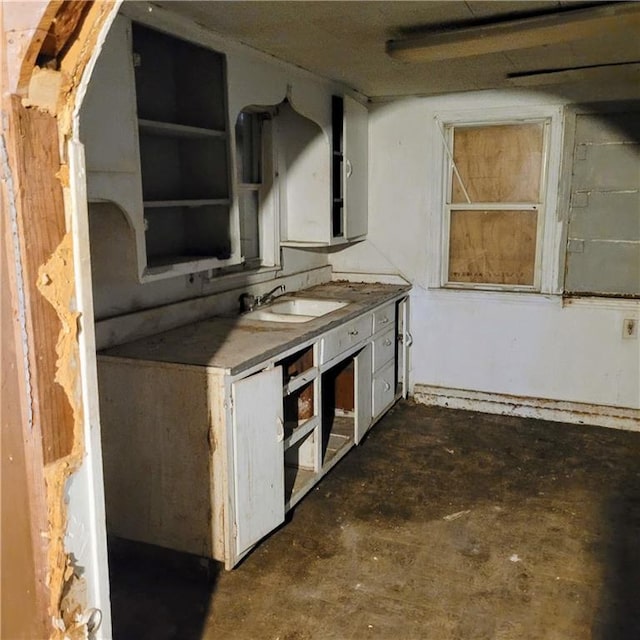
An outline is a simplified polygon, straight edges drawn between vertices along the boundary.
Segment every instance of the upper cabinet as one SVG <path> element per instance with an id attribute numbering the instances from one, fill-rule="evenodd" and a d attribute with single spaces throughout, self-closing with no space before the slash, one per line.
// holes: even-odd
<path id="1" fill-rule="evenodd" d="M 283 244 L 294 246 L 318 246 L 337 245 L 364 238 L 367 232 L 368 204 L 368 113 L 365 107 L 350 97 L 334 95 L 331 100 L 332 111 L 330 137 L 319 125 L 297 113 L 291 105 L 279 114 L 278 125 L 281 131 L 280 140 L 281 150 L 279 155 L 281 175 L 285 177 L 281 184 L 283 206 Z"/>
<path id="2" fill-rule="evenodd" d="M 119 15 L 113 24 L 95 68 L 81 114 L 81 136 L 87 150 L 88 194 L 90 201 L 114 201 L 124 212 L 134 233 L 138 259 L 138 276 L 144 281 L 229 265 L 240 262 L 238 223 L 231 211 L 225 69 L 225 60 L 223 55 L 137 24 Z"/>
<path id="3" fill-rule="evenodd" d="M 296 76 L 294 70 L 261 61 L 251 65 L 251 54 L 233 51 L 228 82 L 226 55 L 132 21 L 128 16 L 118 15 L 110 29 L 89 84 L 80 115 L 80 135 L 86 149 L 88 198 L 90 202 L 115 202 L 124 213 L 132 234 L 121 241 L 135 243 L 138 277 L 142 282 L 238 265 L 251 269 L 279 264 L 279 246 L 316 247 L 339 245 L 365 237 L 367 230 L 367 108 L 347 96 L 332 96 L 326 83 Z M 260 159 L 260 179 L 248 179 L 237 169 L 246 159 L 235 137 L 245 129 L 228 126 L 242 115 L 260 125 L 253 156 Z M 279 100 L 267 105 L 262 99 Z M 243 102 L 255 95 L 255 102 Z"/>
<path id="4" fill-rule="evenodd" d="M 189 270 L 194 270 L 194 262 L 207 261 L 212 267 L 233 259 L 228 161 L 229 156 L 223 55 L 133 23 L 132 36 L 142 188 L 147 270 L 185 263 Z"/>

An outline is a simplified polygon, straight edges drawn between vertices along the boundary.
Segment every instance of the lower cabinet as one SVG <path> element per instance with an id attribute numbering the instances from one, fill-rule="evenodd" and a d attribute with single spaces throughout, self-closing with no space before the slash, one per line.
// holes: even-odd
<path id="1" fill-rule="evenodd" d="M 408 333 L 406 322 L 406 297 L 367 313 L 242 374 L 233 376 L 223 369 L 104 355 L 98 358 L 107 523 L 110 534 L 221 560 L 230 569 L 261 539 L 284 522 L 285 515 L 367 432 L 400 395 L 406 394 Z"/>

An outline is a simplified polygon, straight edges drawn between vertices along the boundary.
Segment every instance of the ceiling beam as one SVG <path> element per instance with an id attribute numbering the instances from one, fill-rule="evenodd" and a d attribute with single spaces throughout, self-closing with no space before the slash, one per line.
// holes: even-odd
<path id="1" fill-rule="evenodd" d="M 505 51 L 532 48 L 550 44 L 564 43 L 601 35 L 617 29 L 637 29 L 640 25 L 640 2 L 623 2 L 591 8 L 565 11 L 536 17 L 499 22 L 473 27 L 466 27 L 441 31 L 400 40 L 389 40 L 386 45 L 386 51 L 392 58 L 406 62 L 430 62 L 482 55 Z"/>
<path id="2" fill-rule="evenodd" d="M 584 82 L 603 84 L 622 82 L 636 83 L 640 82 L 640 63 L 632 62 L 590 66 L 516 74 L 508 77 L 507 81 L 511 86 L 526 87 L 532 87 L 548 85 L 566 84 Z"/>

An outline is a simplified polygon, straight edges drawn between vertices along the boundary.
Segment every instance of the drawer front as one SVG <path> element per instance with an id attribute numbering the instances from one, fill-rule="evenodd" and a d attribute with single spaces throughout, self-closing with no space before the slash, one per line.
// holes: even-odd
<path id="1" fill-rule="evenodd" d="M 396 309 L 395 303 L 391 303 L 374 312 L 374 324 L 373 331 L 376 332 L 380 331 L 395 325 Z"/>
<path id="2" fill-rule="evenodd" d="M 395 396 L 395 373 L 394 362 L 391 362 L 373 377 L 373 418 L 377 418 L 382 413 L 394 402 Z"/>
<path id="3" fill-rule="evenodd" d="M 388 331 L 387 331 L 375 339 L 373 343 L 373 372 L 377 371 L 390 361 L 394 359 L 395 355 L 395 328 L 392 328 Z"/>
<path id="4" fill-rule="evenodd" d="M 348 349 L 352 346 L 371 336 L 372 332 L 372 320 L 371 313 L 347 323 L 334 330 L 322 339 L 321 360 L 323 364 L 327 362 Z"/>

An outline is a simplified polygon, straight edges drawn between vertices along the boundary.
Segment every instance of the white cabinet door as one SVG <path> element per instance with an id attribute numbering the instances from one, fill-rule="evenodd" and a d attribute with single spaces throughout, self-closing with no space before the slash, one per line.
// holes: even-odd
<path id="1" fill-rule="evenodd" d="M 346 237 L 350 239 L 366 235 L 368 227 L 368 112 L 365 106 L 344 95 L 344 159 L 345 185 L 344 189 Z"/>
<path id="2" fill-rule="evenodd" d="M 355 381 L 355 429 L 354 438 L 357 445 L 362 439 L 372 424 L 372 344 L 367 344 L 365 348 L 354 357 L 355 365 L 355 369 L 354 373 Z"/>
<path id="3" fill-rule="evenodd" d="M 232 385 L 233 405 L 233 442 L 235 517 L 236 530 L 235 553 L 240 555 L 284 521 L 285 508 L 284 501 L 283 405 L 282 396 L 282 367 L 277 367 L 236 382 Z"/>

